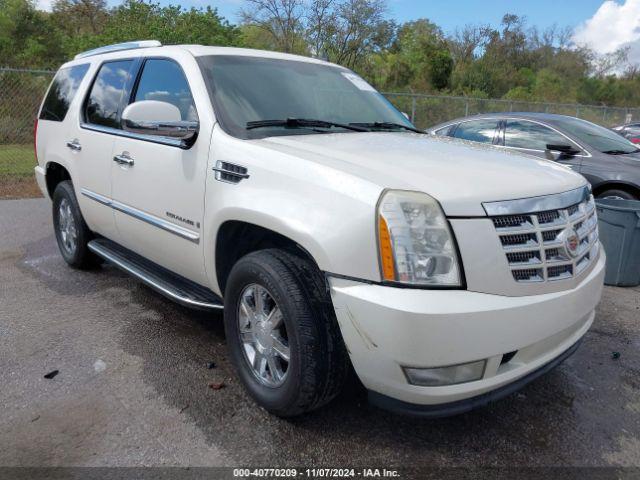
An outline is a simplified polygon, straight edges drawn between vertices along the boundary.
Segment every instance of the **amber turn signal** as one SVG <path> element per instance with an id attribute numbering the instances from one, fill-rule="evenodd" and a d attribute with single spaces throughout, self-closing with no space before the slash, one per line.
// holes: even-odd
<path id="1" fill-rule="evenodd" d="M 394 281 L 395 279 L 395 272 L 392 246 L 389 231 L 385 219 L 381 216 L 379 216 L 378 224 L 379 246 L 379 251 L 383 280 Z"/>

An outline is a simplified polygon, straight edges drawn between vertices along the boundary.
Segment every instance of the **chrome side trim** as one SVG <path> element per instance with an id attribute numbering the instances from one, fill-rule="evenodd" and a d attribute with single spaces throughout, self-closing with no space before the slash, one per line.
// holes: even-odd
<path id="1" fill-rule="evenodd" d="M 200 234 L 157 217 L 117 201 L 83 188 L 81 192 L 83 195 L 97 202 L 110 207 L 115 210 L 119 211 L 142 221 L 197 244 L 199 244 Z"/>
<path id="2" fill-rule="evenodd" d="M 104 196 L 84 188 L 82 188 L 81 191 L 82 195 L 83 195 L 97 202 L 110 207 L 112 206 L 112 202 L 110 198 Z"/>
<path id="3" fill-rule="evenodd" d="M 489 202 L 482 203 L 485 212 L 490 216 L 521 214 L 541 212 L 549 210 L 559 210 L 582 202 L 588 199 L 590 195 L 590 187 L 586 185 L 577 189 L 557 194 L 503 201 Z"/>
<path id="4" fill-rule="evenodd" d="M 184 140 L 160 136 L 139 134 L 119 129 L 86 123 L 82 122 L 79 126 L 84 129 L 117 136 L 155 143 L 179 148 L 184 149 L 190 148 L 191 143 L 187 144 Z"/>
<path id="5" fill-rule="evenodd" d="M 154 40 L 144 40 L 142 41 L 133 41 L 109 45 L 86 51 L 80 53 L 75 55 L 74 59 L 83 58 L 96 55 L 134 49 L 143 48 L 158 47 L 162 46 L 161 42 Z"/>
<path id="6" fill-rule="evenodd" d="M 209 303 L 181 295 L 179 291 L 170 289 L 168 284 L 162 285 L 144 273 L 141 269 L 137 268 L 132 264 L 126 262 L 114 255 L 107 249 L 93 241 L 88 243 L 88 248 L 94 253 L 115 265 L 115 266 L 132 275 L 146 284 L 161 294 L 174 301 L 188 307 L 202 309 L 214 309 L 219 310 L 224 308 L 222 304 Z"/>
<path id="7" fill-rule="evenodd" d="M 181 237 L 198 244 L 200 236 L 199 233 L 195 232 L 174 224 L 165 220 L 149 214 L 114 200 L 112 200 L 112 208 L 140 220 Z"/>

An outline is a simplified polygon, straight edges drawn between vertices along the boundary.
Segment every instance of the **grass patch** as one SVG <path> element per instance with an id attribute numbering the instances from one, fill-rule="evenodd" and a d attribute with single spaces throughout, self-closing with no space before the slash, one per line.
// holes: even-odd
<path id="1" fill-rule="evenodd" d="M 26 145 L 0 145 L 0 177 L 26 177 L 34 175 L 34 168 L 36 164 L 33 145 L 30 144 Z"/>
<path id="2" fill-rule="evenodd" d="M 38 187 L 34 177 L 20 177 L 0 176 L 0 200 L 10 199 L 31 198 L 42 197 L 42 193 Z"/>
<path id="3" fill-rule="evenodd" d="M 42 195 L 36 183 L 34 173 L 34 168 L 36 164 L 33 145 L 29 144 L 23 144 L 19 145 L 13 144 L 8 145 L 4 144 L 0 146 L 0 199 L 26 198 L 39 197 Z"/>

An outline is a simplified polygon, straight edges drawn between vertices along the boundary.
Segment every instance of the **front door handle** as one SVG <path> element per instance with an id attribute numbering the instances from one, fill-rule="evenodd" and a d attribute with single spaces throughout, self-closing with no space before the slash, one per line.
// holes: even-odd
<path id="1" fill-rule="evenodd" d="M 134 160 L 129 156 L 128 152 L 123 152 L 122 154 L 114 156 L 112 160 L 120 165 L 134 166 Z"/>
<path id="2" fill-rule="evenodd" d="M 80 144 L 78 139 L 75 139 L 71 141 L 67 141 L 66 144 L 67 147 L 74 151 L 79 151 L 82 149 L 81 144 Z"/>

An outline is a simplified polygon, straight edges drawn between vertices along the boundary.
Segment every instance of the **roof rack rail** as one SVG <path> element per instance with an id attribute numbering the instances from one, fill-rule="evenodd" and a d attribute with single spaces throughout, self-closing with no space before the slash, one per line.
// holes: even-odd
<path id="1" fill-rule="evenodd" d="M 114 52 L 133 49 L 143 48 L 158 47 L 162 46 L 161 42 L 154 40 L 144 40 L 142 41 L 133 41 L 109 45 L 86 51 L 75 55 L 74 59 L 82 58 L 101 54 Z"/>

